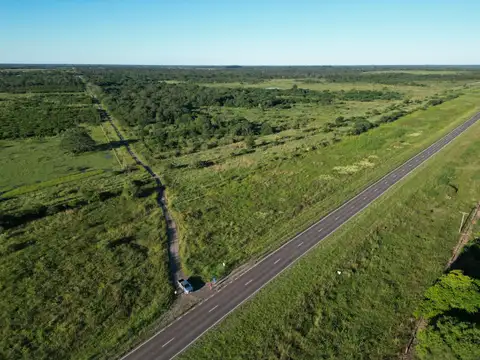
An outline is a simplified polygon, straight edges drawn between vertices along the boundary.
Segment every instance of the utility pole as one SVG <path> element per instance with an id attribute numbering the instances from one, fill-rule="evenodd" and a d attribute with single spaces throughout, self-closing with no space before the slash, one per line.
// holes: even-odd
<path id="1" fill-rule="evenodd" d="M 461 233 L 461 229 L 462 231 L 465 216 L 469 214 L 465 212 L 459 212 L 462 213 L 462 218 L 459 230 L 459 233 Z"/>

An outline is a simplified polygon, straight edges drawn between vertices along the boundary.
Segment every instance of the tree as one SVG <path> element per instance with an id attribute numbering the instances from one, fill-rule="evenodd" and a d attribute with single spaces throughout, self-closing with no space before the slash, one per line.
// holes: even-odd
<path id="1" fill-rule="evenodd" d="M 126 181 L 123 186 L 122 194 L 124 198 L 131 199 L 132 199 L 138 196 L 140 190 L 138 185 L 133 181 Z"/>
<path id="2" fill-rule="evenodd" d="M 96 143 L 91 137 L 86 129 L 79 127 L 67 130 L 64 134 L 60 144 L 61 148 L 68 152 L 75 154 L 91 151 L 95 149 Z"/>
<path id="3" fill-rule="evenodd" d="M 466 276 L 459 270 L 452 270 L 449 274 L 442 277 L 438 283 L 428 289 L 425 295 L 426 299 L 420 306 L 418 313 L 425 318 L 432 318 L 440 314 L 454 309 L 466 311 L 468 313 L 474 313 L 480 310 L 480 281 Z"/>
<path id="4" fill-rule="evenodd" d="M 272 128 L 269 124 L 265 122 L 265 123 L 262 124 L 260 132 L 263 135 L 269 135 L 273 133 L 273 129 Z"/>
<path id="5" fill-rule="evenodd" d="M 478 345 L 480 341 L 480 327 L 473 322 L 466 321 L 450 316 L 441 316 L 435 324 L 435 326 L 429 326 L 418 333 L 418 343 L 415 349 L 416 354 L 419 359 L 436 359 L 451 359 L 472 360 L 480 358 L 480 348 Z"/>
<path id="6" fill-rule="evenodd" d="M 245 143 L 247 147 L 248 148 L 253 148 L 255 145 L 255 140 L 253 136 L 250 135 L 245 138 Z"/>

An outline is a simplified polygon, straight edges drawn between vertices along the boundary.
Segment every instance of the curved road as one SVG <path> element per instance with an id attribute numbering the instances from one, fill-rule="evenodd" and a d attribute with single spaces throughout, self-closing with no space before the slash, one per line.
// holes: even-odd
<path id="1" fill-rule="evenodd" d="M 123 357 L 122 360 L 164 360 L 173 358 L 180 353 L 239 306 L 298 260 L 322 240 L 335 231 L 345 223 L 368 206 L 395 184 L 400 181 L 427 160 L 443 148 L 463 132 L 480 119 L 480 112 L 473 117 L 433 144 L 370 186 L 335 210 L 267 256 L 229 284 L 215 292 L 210 298 L 194 308 Z"/>

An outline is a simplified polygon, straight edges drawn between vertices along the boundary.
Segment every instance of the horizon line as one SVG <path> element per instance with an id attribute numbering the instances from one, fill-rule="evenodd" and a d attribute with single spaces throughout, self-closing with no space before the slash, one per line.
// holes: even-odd
<path id="1" fill-rule="evenodd" d="M 0 62 L 0 66 L 17 66 L 22 65 L 26 66 L 47 65 L 80 66 L 147 66 L 170 67 L 371 67 L 375 66 L 392 67 L 405 66 L 410 67 L 414 66 L 427 67 L 436 67 L 443 66 L 447 67 L 462 66 L 480 66 L 480 63 L 474 64 L 475 63 L 441 64 L 426 63 L 408 64 L 331 64 L 250 64 L 246 65 L 238 64 L 140 64 L 136 63 L 132 64 L 124 63 L 74 63 L 66 62 L 40 63 L 18 62 L 12 62 L 4 63 Z"/>

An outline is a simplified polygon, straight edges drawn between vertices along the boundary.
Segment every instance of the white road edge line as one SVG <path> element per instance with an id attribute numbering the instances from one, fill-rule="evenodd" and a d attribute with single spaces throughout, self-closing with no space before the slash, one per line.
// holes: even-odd
<path id="1" fill-rule="evenodd" d="M 215 306 L 208 311 L 209 313 L 215 310 L 218 306 L 217 304 L 216 306 Z"/>
<path id="2" fill-rule="evenodd" d="M 380 183 L 393 172 L 400 168 L 404 164 L 401 164 L 379 179 L 370 185 L 358 194 L 343 204 L 341 205 L 312 225 L 286 242 L 274 251 L 268 254 L 238 277 L 240 277 L 244 275 L 261 263 L 279 251 L 300 236 L 305 233 L 325 219 L 328 216 L 338 211 L 348 205 L 349 203 L 358 198 L 364 193 L 375 185 Z M 203 332 L 173 356 L 171 360 L 182 352 L 211 328 L 215 326 L 219 322 L 260 290 L 285 270 L 287 269 L 297 260 L 321 242 L 319 241 L 305 252 L 302 254 L 293 262 L 264 284 L 247 298 L 231 310 Z M 454 129 L 410 159 L 411 160 L 417 159 L 419 155 L 427 151 L 434 145 L 439 143 L 462 127 L 469 123 L 467 126 L 456 135 L 457 136 L 465 132 L 468 128 L 476 123 L 480 118 L 475 118 L 480 112 L 471 117 L 476 119 L 470 124 L 468 120 L 458 126 Z M 179 320 L 176 319 L 145 341 L 124 355 L 120 360 L 124 359 L 152 340 Z M 350 218 L 324 237 L 325 238 L 348 222 L 352 218 Z M 452 142 L 456 138 L 453 138 L 442 145 L 441 150 Z M 198 305 L 193 307 L 183 315 L 185 315 L 197 308 L 201 303 Z M 415 170 L 414 168 L 407 173 L 407 175 Z M 359 213 L 364 209 L 362 208 L 355 213 Z M 372 204 L 376 198 L 371 201 Z M 388 190 L 387 188 L 384 192 Z"/>
<path id="3" fill-rule="evenodd" d="M 163 343 L 162 348 L 166 346 L 175 339 L 173 338 L 171 339 L 164 344 Z"/>

